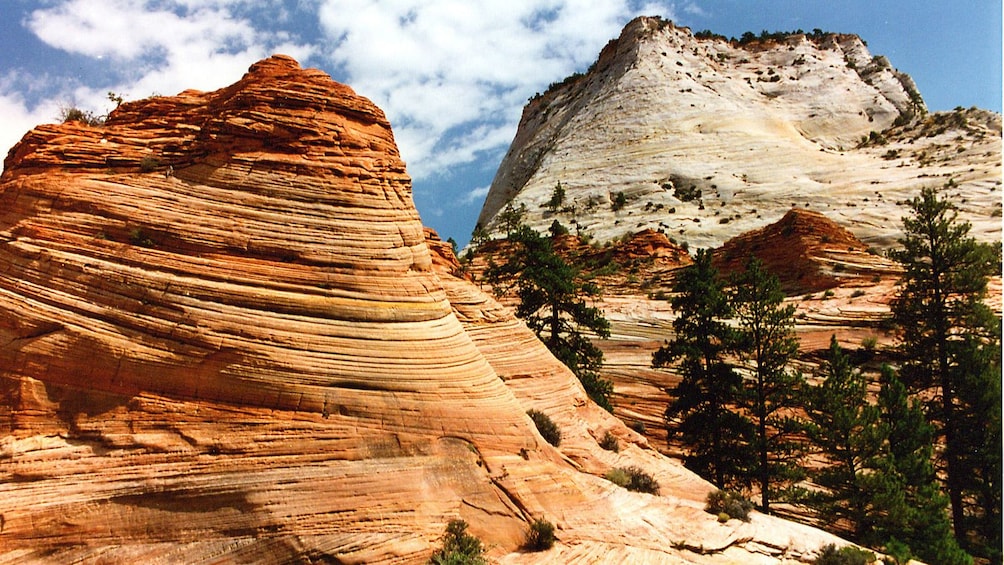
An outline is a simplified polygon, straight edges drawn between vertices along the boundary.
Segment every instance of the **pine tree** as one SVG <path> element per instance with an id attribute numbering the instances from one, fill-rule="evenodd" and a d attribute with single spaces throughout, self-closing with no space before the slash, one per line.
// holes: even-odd
<path id="1" fill-rule="evenodd" d="M 678 361 L 682 380 L 672 392 L 674 398 L 665 411 L 668 434 L 672 437 L 679 433 L 692 452 L 684 459 L 687 466 L 722 489 L 746 486 L 753 457 L 749 448 L 753 433 L 751 421 L 731 407 L 739 400 L 742 384 L 740 376 L 725 359 L 734 348 L 736 337 L 735 332 L 726 321 L 732 312 L 723 284 L 711 262 L 712 256 L 710 250 L 702 249 L 697 252 L 694 264 L 682 271 L 674 285 L 675 295 L 671 303 L 678 316 L 673 323 L 675 338 L 653 353 L 653 367 L 663 367 Z"/>
<path id="2" fill-rule="evenodd" d="M 751 377 L 747 382 L 743 403 L 756 425 L 755 448 L 757 459 L 753 470 L 760 489 L 762 510 L 769 513 L 771 497 L 788 491 L 794 483 L 804 478 L 804 472 L 798 460 L 801 444 L 795 440 L 800 427 L 792 417 L 792 410 L 801 405 L 799 396 L 804 380 L 800 374 L 788 369 L 788 365 L 798 352 L 798 341 L 794 334 L 794 305 L 784 305 L 784 296 L 778 277 L 767 271 L 759 259 L 751 257 L 742 273 L 732 279 L 732 301 L 737 319 L 740 339 L 738 351 Z"/>
<path id="3" fill-rule="evenodd" d="M 880 420 L 879 408 L 867 402 L 867 382 L 863 375 L 853 367 L 848 356 L 840 348 L 834 335 L 831 340 L 828 358 L 815 375 L 824 381 L 807 389 L 806 414 L 809 420 L 805 430 L 810 441 L 831 464 L 812 472 L 812 480 L 825 490 L 810 497 L 809 503 L 823 520 L 832 525 L 845 521 L 851 526 L 854 540 L 865 542 L 873 531 L 876 522 L 874 470 L 879 467 L 887 432 Z"/>
<path id="4" fill-rule="evenodd" d="M 549 200 L 546 205 L 548 209 L 552 212 L 558 211 L 564 202 L 565 198 L 565 190 L 560 181 L 557 182 Z"/>
<path id="5" fill-rule="evenodd" d="M 555 252 L 550 238 L 544 237 L 525 225 L 517 224 L 508 234 L 508 242 L 511 247 L 507 262 L 501 265 L 490 263 L 485 276 L 500 296 L 514 289 L 519 301 L 516 313 L 544 343 L 555 357 L 569 368 L 579 379 L 590 398 L 609 412 L 613 410 L 610 400 L 613 390 L 612 383 L 598 375 L 604 355 L 582 332 L 591 331 L 600 338 L 609 338 L 609 324 L 599 309 L 588 305 L 582 297 L 598 293 L 595 287 L 579 282 L 579 270 Z"/>
<path id="6" fill-rule="evenodd" d="M 906 389 L 891 367 L 885 364 L 882 368 L 879 398 L 880 415 L 887 432 L 886 450 L 882 458 L 874 481 L 876 488 L 874 503 L 879 514 L 875 538 L 889 545 L 905 544 L 910 552 L 926 562 L 948 565 L 968 565 L 973 561 L 956 543 L 947 514 L 947 499 L 941 492 L 931 461 L 934 428 L 926 422 L 921 403 L 916 399 L 909 399 Z"/>
<path id="7" fill-rule="evenodd" d="M 909 201 L 911 215 L 903 219 L 906 236 L 899 241 L 902 247 L 890 253 L 905 269 L 899 292 L 892 306 L 894 320 L 901 329 L 901 349 L 905 359 L 900 376 L 912 392 L 932 400 L 927 416 L 935 425 L 945 450 L 938 454 L 942 463 L 955 537 L 962 546 L 1000 561 L 1001 532 L 1000 459 L 1000 322 L 983 302 L 988 276 L 1000 272 L 1000 247 L 977 242 L 969 236 L 970 224 L 958 220 L 956 208 L 934 188 L 924 188 L 919 196 Z"/>

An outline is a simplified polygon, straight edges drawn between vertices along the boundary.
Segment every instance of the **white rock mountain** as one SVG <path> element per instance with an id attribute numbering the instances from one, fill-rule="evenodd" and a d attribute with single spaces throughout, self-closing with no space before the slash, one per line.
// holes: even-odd
<path id="1" fill-rule="evenodd" d="M 930 114 L 911 78 L 893 68 L 885 57 L 872 55 L 859 36 L 816 32 L 742 43 L 700 34 L 662 19 L 645 17 L 631 21 L 616 40 L 609 42 L 589 72 L 569 77 L 527 103 L 516 135 L 496 175 L 479 218 L 479 226 L 498 235 L 497 215 L 509 203 L 527 206 L 529 224 L 543 231 L 555 221 L 602 242 L 651 227 L 693 247 L 716 247 L 732 236 L 775 222 L 793 205 L 818 211 L 852 230 L 862 241 L 880 248 L 895 243 L 905 210 L 896 203 L 917 194 L 922 186 L 949 186 L 977 238 L 1000 240 L 1001 115 L 976 109 Z M 546 206 L 560 181 L 566 197 L 557 211 Z"/>

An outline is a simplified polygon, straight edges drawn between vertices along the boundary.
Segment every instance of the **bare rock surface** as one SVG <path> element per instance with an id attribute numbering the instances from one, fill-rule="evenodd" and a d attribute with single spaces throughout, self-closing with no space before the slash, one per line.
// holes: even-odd
<path id="1" fill-rule="evenodd" d="M 410 182 L 383 113 L 365 98 L 282 55 L 255 64 L 240 82 L 216 92 L 189 92 L 122 104 L 100 128 L 71 123 L 37 127 L 9 152 L 0 190 L 0 562 L 259 562 L 420 563 L 433 553 L 449 519 L 464 518 L 499 562 L 774 563 L 807 562 L 823 544 L 841 541 L 823 532 L 767 516 L 721 524 L 702 507 L 710 486 L 589 401 L 578 382 L 510 311 L 463 277 L 448 246 L 423 228 L 411 199 Z M 628 492 L 601 478 L 611 466 L 643 467 L 663 485 L 659 496 Z M 549 553 L 520 552 L 526 525 L 537 517 L 556 523 L 558 543 Z M 545 411 L 560 425 L 564 439 L 557 449 L 544 442 L 525 413 L 530 407 Z M 619 452 L 602 450 L 596 441 L 608 431 L 619 439 Z"/>
<path id="2" fill-rule="evenodd" d="M 497 233 L 495 218 L 507 203 L 527 205 L 529 223 L 543 232 L 554 220 L 603 242 L 648 228 L 658 230 L 693 248 L 719 246 L 732 237 L 774 222 L 793 206 L 818 211 L 850 230 L 867 245 L 884 249 L 896 243 L 904 210 L 899 203 L 918 194 L 921 187 L 949 185 L 949 191 L 981 241 L 1000 240 L 1001 186 L 1001 115 L 973 108 L 929 115 L 911 78 L 895 70 L 885 57 L 871 55 L 860 37 L 840 34 L 805 35 L 741 44 L 714 37 L 696 38 L 690 30 L 657 18 L 637 18 L 603 49 L 589 73 L 572 76 L 526 104 L 518 131 L 496 175 L 479 218 L 479 224 Z M 547 205 L 559 181 L 567 194 L 561 209 L 551 211 Z"/>

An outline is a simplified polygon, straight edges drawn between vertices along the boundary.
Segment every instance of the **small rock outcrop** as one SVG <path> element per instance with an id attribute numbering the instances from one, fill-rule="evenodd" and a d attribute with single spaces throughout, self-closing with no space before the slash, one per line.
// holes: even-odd
<path id="1" fill-rule="evenodd" d="M 123 104 L 99 127 L 70 123 L 37 127 L 9 152 L 0 187 L 0 562 L 263 562 L 422 563 L 438 548 L 447 521 L 464 518 L 497 562 L 512 563 L 591 561 L 724 563 L 808 561 L 822 545 L 840 541 L 824 532 L 765 516 L 722 524 L 702 509 L 708 485 L 589 401 L 578 381 L 510 311 L 461 276 L 451 249 L 421 225 L 389 124 L 380 109 L 319 71 L 304 69 L 288 57 L 276 56 L 255 64 L 238 83 L 216 92 L 189 92 Z M 663 485 L 660 496 L 627 492 L 601 477 L 614 466 L 642 466 Z M 528 524 L 539 517 L 557 525 L 556 547 L 545 553 L 519 552 Z M 547 412 L 563 431 L 561 448 L 548 446 L 525 413 L 531 407 Z M 608 431 L 620 440 L 620 452 L 602 450 L 597 443 Z"/>
<path id="2" fill-rule="evenodd" d="M 714 265 L 725 275 L 743 270 L 748 259 L 754 257 L 760 259 L 768 270 L 780 278 L 784 290 L 790 294 L 825 290 L 849 282 L 848 278 L 860 278 L 899 273 L 899 269 L 894 263 L 876 254 L 847 230 L 818 212 L 793 208 L 778 221 L 763 228 L 742 234 L 728 241 L 714 252 Z"/>
<path id="3" fill-rule="evenodd" d="M 604 243 L 647 228 L 658 230 L 693 248 L 716 248 L 737 234 L 761 228 L 793 206 L 815 210 L 848 227 L 860 240 L 884 250 L 896 243 L 904 210 L 898 203 L 917 195 L 922 187 L 944 185 L 950 181 L 963 218 L 973 223 L 975 236 L 992 242 L 1000 239 L 1001 136 L 1000 115 L 975 109 L 929 114 L 911 78 L 895 70 L 884 56 L 872 57 L 861 38 L 853 35 L 826 33 L 742 42 L 692 32 L 660 18 L 640 18 L 631 22 L 602 51 L 588 73 L 570 76 L 528 102 L 514 139 L 494 179 L 479 218 L 479 226 L 497 234 L 496 216 L 509 203 L 528 207 L 527 223 L 542 232 L 556 219 Z M 559 211 L 547 206 L 557 182 L 565 189 L 565 202 Z"/>

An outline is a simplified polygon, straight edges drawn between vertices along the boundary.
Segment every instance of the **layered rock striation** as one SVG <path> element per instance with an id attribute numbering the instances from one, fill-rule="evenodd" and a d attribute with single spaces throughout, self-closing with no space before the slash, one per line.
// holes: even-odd
<path id="1" fill-rule="evenodd" d="M 462 276 L 450 249 L 422 227 L 389 124 L 378 107 L 318 71 L 303 69 L 289 57 L 275 56 L 256 64 L 233 86 L 214 92 L 189 92 L 123 104 L 98 128 L 72 123 L 37 127 L 9 152 L 0 182 L 0 562 L 265 562 L 418 563 L 429 559 L 450 519 L 464 518 L 499 562 L 629 561 L 643 563 L 805 562 L 833 536 L 769 517 L 722 524 L 701 509 L 710 486 L 654 450 L 639 436 L 590 402 L 580 385 L 519 320 Z M 664 486 L 660 496 L 626 492 L 601 477 L 611 466 L 642 466 Z M 558 544 L 539 555 L 519 551 L 528 523 L 539 517 L 556 523 Z M 525 413 L 529 407 L 545 411 L 560 425 L 565 439 L 557 449 L 544 442 Z M 620 452 L 602 450 L 596 441 L 608 431 L 621 441 Z"/>
<path id="2" fill-rule="evenodd" d="M 555 84 L 525 106 L 519 128 L 493 182 L 479 218 L 480 226 L 497 233 L 496 216 L 509 203 L 528 206 L 528 222 L 542 232 L 555 220 L 603 242 L 646 229 L 657 229 L 692 247 L 716 247 L 740 233 L 763 227 L 793 206 L 815 210 L 850 228 L 865 244 L 885 248 L 895 243 L 904 209 L 896 203 L 916 195 L 921 187 L 949 185 L 953 196 L 980 239 L 1000 240 L 1001 115 L 974 109 L 929 115 L 912 79 L 894 69 L 886 58 L 872 55 L 859 37 L 845 34 L 791 35 L 783 39 L 733 43 L 721 37 L 699 36 L 660 18 L 637 18 L 604 48 L 588 72 Z M 554 211 L 547 205 L 559 181 L 567 194 L 562 208 Z"/>

